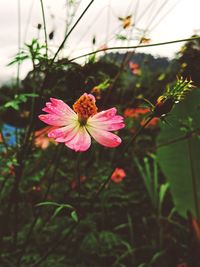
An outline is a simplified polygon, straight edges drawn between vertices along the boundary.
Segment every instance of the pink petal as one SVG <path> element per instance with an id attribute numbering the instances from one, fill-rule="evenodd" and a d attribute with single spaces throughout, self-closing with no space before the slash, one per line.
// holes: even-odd
<path id="1" fill-rule="evenodd" d="M 109 147 L 116 147 L 121 144 L 121 139 L 116 135 L 110 132 L 103 130 L 96 129 L 91 127 L 87 127 L 87 129 L 93 138 L 99 143 L 104 146 Z"/>
<path id="2" fill-rule="evenodd" d="M 93 117 L 88 119 L 87 125 L 91 128 L 95 128 L 100 130 L 111 131 L 115 131 L 125 127 L 125 124 L 123 122 L 123 117 L 119 116 L 116 116 L 111 119 L 110 119 L 103 121 L 93 120 Z"/>
<path id="3" fill-rule="evenodd" d="M 43 114 L 38 116 L 40 120 L 46 123 L 47 124 L 54 126 L 64 126 L 69 124 L 72 119 L 71 117 L 67 116 L 59 116 L 51 114 Z"/>
<path id="4" fill-rule="evenodd" d="M 70 125 L 63 127 L 55 129 L 49 132 L 48 137 L 53 138 L 58 142 L 65 142 L 69 140 L 74 137 L 79 127 L 79 123 L 78 125 L 70 124 Z"/>
<path id="5" fill-rule="evenodd" d="M 123 122 L 123 117 L 118 115 L 114 115 L 116 114 L 116 110 L 117 109 L 114 108 L 98 113 L 92 117 L 89 118 L 87 124 L 90 127 L 99 128 L 97 129 L 108 131 L 113 131 L 118 130 L 124 127 L 125 125 Z"/>
<path id="6" fill-rule="evenodd" d="M 47 102 L 45 108 L 43 108 L 43 111 L 47 112 L 49 114 L 43 114 L 39 116 L 39 119 L 48 124 L 54 126 L 62 126 L 67 125 L 71 122 L 70 121 L 74 119 L 74 120 L 77 119 L 77 114 L 66 104 L 61 100 L 50 98 L 51 102 Z"/>
<path id="7" fill-rule="evenodd" d="M 76 151 L 76 152 L 81 151 L 87 151 L 91 144 L 91 138 L 85 128 L 86 127 L 79 127 L 79 128 L 76 133 L 74 137 L 70 140 L 66 142 L 65 143 L 66 146 Z"/>
<path id="8" fill-rule="evenodd" d="M 115 108 L 110 108 L 110 109 L 103 111 L 99 112 L 92 117 L 93 121 L 97 120 L 99 121 L 103 121 L 108 120 L 112 118 L 116 115 L 117 109 Z"/>
<path id="9" fill-rule="evenodd" d="M 62 116 L 62 114 L 72 115 L 76 115 L 76 113 L 65 103 L 61 100 L 53 98 L 50 98 L 50 99 L 52 103 L 48 102 L 47 106 L 48 108 L 50 107 L 49 103 L 51 104 L 51 108 L 54 109 L 55 112 L 59 112 Z"/>

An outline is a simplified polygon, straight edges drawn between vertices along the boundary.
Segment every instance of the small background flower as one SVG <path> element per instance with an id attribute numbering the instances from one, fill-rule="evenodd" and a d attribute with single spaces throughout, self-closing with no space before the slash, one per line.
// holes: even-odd
<path id="1" fill-rule="evenodd" d="M 125 169 L 120 168 L 116 168 L 113 173 L 111 177 L 111 180 L 116 183 L 120 183 L 126 176 L 126 174 L 124 170 Z"/>
<path id="2" fill-rule="evenodd" d="M 52 143 L 57 144 L 59 143 L 55 142 L 53 138 L 49 138 L 48 135 L 48 133 L 52 130 L 53 130 L 54 127 L 52 127 L 48 126 L 44 128 L 35 132 L 34 135 L 35 139 L 34 137 L 34 142 L 35 146 L 44 150 L 47 149 L 51 142 Z"/>

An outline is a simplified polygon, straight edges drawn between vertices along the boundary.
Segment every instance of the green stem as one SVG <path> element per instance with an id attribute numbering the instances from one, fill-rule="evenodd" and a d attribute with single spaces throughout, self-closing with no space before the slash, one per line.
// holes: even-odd
<path id="1" fill-rule="evenodd" d="M 55 250 L 58 246 L 64 242 L 65 243 L 68 238 L 78 226 L 79 224 L 79 222 L 75 223 L 77 224 L 72 224 L 72 225 L 68 232 L 63 236 L 53 242 L 52 241 L 53 246 L 47 249 L 46 253 L 40 258 L 37 262 L 33 263 L 32 267 L 36 267 L 40 266 L 41 263 L 54 251 L 55 251 Z"/>
<path id="2" fill-rule="evenodd" d="M 3 133 L 2 129 L 0 129 L 0 135 L 2 139 L 2 144 L 4 145 L 6 152 L 7 153 L 9 149 L 8 144 L 7 145 L 6 140 Z"/>
<path id="3" fill-rule="evenodd" d="M 76 170 L 75 170 L 77 178 L 78 194 L 78 210 L 80 209 L 80 205 L 81 201 L 80 202 L 81 192 L 81 188 L 80 173 L 80 166 L 79 162 L 80 162 L 81 153 L 78 153 L 77 158 L 76 166 Z"/>
<path id="4" fill-rule="evenodd" d="M 46 49 L 46 57 L 48 60 L 48 45 L 47 36 L 46 23 L 44 9 L 43 0 L 40 0 L 42 12 L 42 16 L 44 28 L 45 41 Z"/>
<path id="5" fill-rule="evenodd" d="M 21 5 L 20 0 L 18 0 L 17 6 L 18 16 L 18 53 L 20 53 L 21 45 Z M 21 63 L 19 59 L 17 66 L 17 91 L 19 87 L 20 73 L 20 67 Z"/>
<path id="6" fill-rule="evenodd" d="M 55 155 L 53 155 L 51 162 L 52 163 L 54 163 L 54 167 L 52 171 L 52 175 L 50 176 L 46 191 L 43 197 L 42 202 L 46 201 L 48 195 L 55 178 L 57 170 L 59 166 L 61 157 L 62 149 L 64 147 L 60 146 L 57 146 L 55 150 Z M 22 246 L 21 252 L 18 259 L 17 258 L 16 267 L 19 267 L 24 256 L 26 252 L 26 250 L 29 244 L 30 239 L 32 235 L 34 229 L 39 217 L 39 213 L 34 219 L 28 231 L 25 242 L 24 243 Z"/>
<path id="7" fill-rule="evenodd" d="M 94 1 L 95 0 L 91 0 L 90 2 L 80 16 L 72 27 L 66 35 L 64 39 L 56 52 L 51 62 L 51 66 L 52 65 L 58 54 L 63 47 L 67 39 L 74 29 L 79 22 L 87 11 L 91 5 Z"/>
<path id="8" fill-rule="evenodd" d="M 129 145 L 134 142 L 137 137 L 150 122 L 153 118 L 153 116 L 152 116 L 148 118 L 144 124 L 144 125 L 139 128 L 139 129 L 132 138 L 124 147 L 120 153 L 123 154 Z M 115 166 L 112 171 L 105 181 L 101 186 L 92 199 L 94 200 L 92 202 L 96 199 L 103 190 L 110 180 L 112 174 L 115 168 Z"/>
<path id="9" fill-rule="evenodd" d="M 103 51 L 116 50 L 123 50 L 141 48 L 151 47 L 165 45 L 176 43 L 189 41 L 198 40 L 200 39 L 200 36 L 196 37 L 190 38 L 175 40 L 169 41 L 157 43 L 151 44 L 142 45 L 130 46 L 124 46 L 110 47 L 103 50 Z M 69 60 L 69 62 L 73 61 L 80 58 L 92 55 L 98 53 L 102 52 L 102 49 L 101 49 L 88 53 L 75 57 Z"/>
<path id="10" fill-rule="evenodd" d="M 168 142 L 158 144 L 158 145 L 153 147 L 154 149 L 158 149 L 158 148 L 170 145 L 174 143 L 176 143 L 180 141 L 182 141 L 186 139 L 188 139 L 194 135 L 196 135 L 196 136 L 200 134 L 200 128 L 196 128 L 198 129 L 195 129 L 191 131 L 188 132 L 184 135 L 168 141 Z"/>
<path id="11" fill-rule="evenodd" d="M 125 151 L 127 147 L 131 145 L 135 140 L 137 137 L 143 130 L 150 122 L 154 117 L 152 114 L 146 121 L 138 130 L 133 136 L 131 139 L 126 145 L 123 150 Z"/>

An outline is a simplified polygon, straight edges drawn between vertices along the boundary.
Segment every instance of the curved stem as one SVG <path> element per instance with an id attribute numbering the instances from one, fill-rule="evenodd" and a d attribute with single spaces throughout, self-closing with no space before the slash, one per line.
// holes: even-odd
<path id="1" fill-rule="evenodd" d="M 190 38 L 185 39 L 175 40 L 163 42 L 151 44 L 142 45 L 130 46 L 125 46 L 109 47 L 102 50 L 103 49 L 101 49 L 88 53 L 75 57 L 69 60 L 69 62 L 73 61 L 80 58 L 92 55 L 98 53 L 110 50 L 118 50 L 120 49 L 125 50 L 129 49 L 142 48 L 158 46 L 171 44 L 181 42 L 191 41 L 195 40 L 199 40 L 200 38 L 200 36 L 196 37 Z"/>

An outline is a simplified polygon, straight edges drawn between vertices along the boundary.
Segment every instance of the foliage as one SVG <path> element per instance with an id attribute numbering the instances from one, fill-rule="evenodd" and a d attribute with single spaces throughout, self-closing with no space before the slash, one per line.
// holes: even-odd
<path id="1" fill-rule="evenodd" d="M 199 200 L 195 200 L 195 196 L 199 199 L 200 195 L 199 189 L 198 170 L 199 166 L 198 161 L 200 144 L 198 136 L 199 132 L 199 123 L 198 108 L 200 97 L 199 89 L 194 89 L 192 93 L 181 103 L 176 106 L 171 114 L 174 118 L 173 121 L 173 125 L 163 125 L 158 138 L 158 146 L 162 146 L 158 150 L 158 158 L 162 169 L 170 183 L 170 188 L 171 188 L 177 210 L 184 216 L 186 217 L 187 211 L 191 211 L 196 218 L 199 213 L 198 206 L 196 206 Z"/>
<path id="2" fill-rule="evenodd" d="M 53 55 L 47 41 L 46 25 L 38 24 L 37 30 L 45 29 L 45 45 L 36 38 L 22 48 L 8 65 L 16 64 L 18 68 L 28 59 L 32 64 L 32 69 L 21 82 L 18 76 L 15 85 L 7 85 L 0 88 L 0 218 L 0 267 L 34 267 L 38 266 L 73 267 L 103 266 L 122 267 L 165 267 L 172 266 L 177 267 L 179 263 L 186 262 L 186 266 L 199 267 L 199 241 L 200 231 L 198 178 L 199 142 L 199 89 L 191 89 L 188 73 L 193 74 L 195 57 L 199 56 L 199 42 L 186 43 L 186 49 L 175 59 L 158 58 L 142 53 L 128 52 L 124 54 L 116 53 L 108 53 L 102 49 L 104 55 L 99 58 L 95 52 L 84 58 L 86 63 L 80 64 L 68 58 L 57 58 L 58 53 L 65 48 L 65 41 L 73 29 L 71 25 L 80 1 L 67 1 L 69 11 L 64 41 Z M 99 111 L 116 107 L 119 114 L 125 117 L 126 127 L 118 133 L 123 141 L 119 147 L 112 149 L 101 146 L 93 140 L 90 149 L 83 153 L 77 153 L 47 136 L 51 128 L 43 124 L 38 117 L 49 98 L 61 99 L 70 106 L 85 92 L 94 94 Z M 132 29 L 135 24 L 134 18 L 130 15 L 120 19 L 120 30 L 114 34 L 117 41 L 130 42 Z M 157 122 L 163 114 L 156 114 L 155 110 L 161 102 L 169 98 L 173 100 L 165 120 L 166 124 Z M 114 173 L 123 174 L 123 179 L 112 179 Z M 175 76 L 181 73 L 185 75 L 176 82 Z M 144 38 L 137 38 L 140 44 L 145 39 L 144 32 L 140 32 Z M 54 29 L 48 36 L 51 41 L 54 37 Z M 89 7 L 88 6 L 74 25 L 80 20 Z M 151 103 L 151 108 L 144 107 L 144 103 Z M 184 101 L 174 107 L 174 103 L 180 100 Z M 91 42 L 96 46 L 96 35 Z M 188 221 L 186 214 L 187 210 L 191 216 Z M 187 64 L 183 73 L 183 62 Z M 80 116 L 76 119 L 80 122 Z"/>

